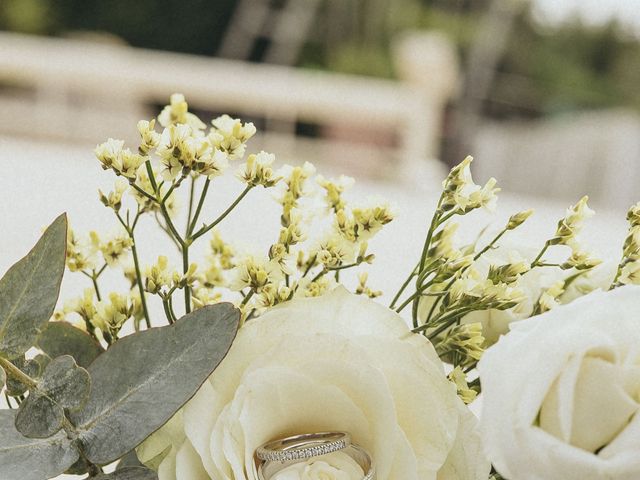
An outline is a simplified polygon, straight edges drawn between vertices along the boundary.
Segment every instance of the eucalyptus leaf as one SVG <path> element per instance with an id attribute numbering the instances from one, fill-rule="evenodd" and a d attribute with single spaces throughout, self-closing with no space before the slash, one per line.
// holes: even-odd
<path id="1" fill-rule="evenodd" d="M 69 355 L 73 356 L 79 366 L 86 368 L 99 355 L 104 351 L 101 345 L 88 334 L 70 324 L 71 323 L 60 321 L 49 322 L 44 330 L 37 339 L 37 346 L 44 352 L 53 358 L 63 355 Z"/>
<path id="2" fill-rule="evenodd" d="M 70 355 L 64 355 L 51 361 L 44 372 L 42 379 L 38 385 L 38 390 L 63 408 L 73 411 L 82 407 L 88 399 L 91 385 L 91 380 L 88 371 L 83 368 L 77 366 L 75 360 Z"/>
<path id="3" fill-rule="evenodd" d="M 118 463 L 116 470 L 121 470 L 125 468 L 132 467 L 145 467 L 138 458 L 135 450 L 132 450 L 122 457 Z"/>
<path id="4" fill-rule="evenodd" d="M 0 410 L 0 472 L 2 480 L 41 480 L 54 477 L 62 473 L 79 458 L 79 454 L 64 432 L 60 432 L 54 436 L 46 439 L 32 439 L 25 437 L 14 428 L 15 416 L 15 410 Z"/>
<path id="5" fill-rule="evenodd" d="M 158 480 L 158 476 L 156 472 L 147 468 L 138 466 L 134 466 L 116 470 L 116 471 L 110 474 L 102 474 L 95 477 L 95 480 Z"/>
<path id="6" fill-rule="evenodd" d="M 23 357 L 18 357 L 12 360 L 12 363 L 25 374 L 32 378 L 36 378 L 40 377 L 42 370 L 40 363 L 32 359 L 27 360 Z M 7 394 L 14 397 L 25 394 L 29 388 L 24 384 L 18 380 L 11 376 L 8 376 L 6 382 Z"/>
<path id="7" fill-rule="evenodd" d="M 84 369 L 77 366 L 73 357 L 66 355 L 52 360 L 47 366 L 40 380 L 35 387 L 31 389 L 29 396 L 22 402 L 16 420 L 16 429 L 25 436 L 33 438 L 46 438 L 58 432 L 62 427 L 65 413 L 65 409 L 71 411 L 82 407 L 88 398 L 90 390 L 90 380 L 89 373 Z"/>
<path id="8" fill-rule="evenodd" d="M 0 369 L 0 391 L 4 388 L 6 381 L 6 375 L 4 370 L 1 366 Z"/>
<path id="9" fill-rule="evenodd" d="M 40 367 L 41 371 L 45 372 L 44 371 L 51 361 L 52 360 L 50 356 L 44 353 L 38 353 L 33 359 Z"/>
<path id="10" fill-rule="evenodd" d="M 240 316 L 239 310 L 226 302 L 215 305 L 207 306 L 187 315 L 170 326 L 149 329 L 126 337 L 118 341 L 90 365 L 89 370 L 93 383 L 89 399 L 83 410 L 71 413 L 70 418 L 76 426 L 87 458 L 95 464 L 106 464 L 120 458 L 135 447 L 172 417 L 177 410 L 192 397 L 217 366 L 227 353 L 236 334 Z"/>
<path id="11" fill-rule="evenodd" d="M 15 420 L 15 426 L 18 431 L 26 437 L 33 438 L 46 438 L 50 437 L 56 433 L 62 428 L 64 419 L 64 412 L 62 408 L 51 399 L 49 397 L 33 392 L 20 404 L 18 413 Z"/>
<path id="12" fill-rule="evenodd" d="M 33 345 L 38 335 L 53 313 L 58 296 L 65 264 L 67 225 L 66 215 L 62 214 L 47 229 L 32 250 L 23 258 L 11 267 L 0 281 L 0 354 L 8 358 L 13 358 L 22 354 Z"/>
<path id="13" fill-rule="evenodd" d="M 80 457 L 77 461 L 64 471 L 65 474 L 74 475 L 82 475 L 90 471 L 91 465 L 84 458 Z"/>

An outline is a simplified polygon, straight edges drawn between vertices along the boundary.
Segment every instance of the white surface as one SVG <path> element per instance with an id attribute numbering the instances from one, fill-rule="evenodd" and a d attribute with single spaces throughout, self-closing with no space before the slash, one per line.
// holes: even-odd
<path id="1" fill-rule="evenodd" d="M 103 172 L 92 154 L 93 145 L 66 146 L 0 137 L 0 190 L 3 196 L 0 204 L 1 240 L 0 271 L 4 272 L 9 266 L 26 253 L 37 239 L 42 229 L 60 213 L 66 211 L 74 228 L 80 233 L 93 229 L 106 232 L 117 227 L 111 212 L 98 203 L 96 188 L 110 188 L 114 177 L 108 172 Z M 371 244 L 371 251 L 377 254 L 376 262 L 369 268 L 371 286 L 385 290 L 387 303 L 415 261 L 422 245 L 427 224 L 436 200 L 440 179 L 417 177 L 412 185 L 394 185 L 358 180 L 352 196 L 362 198 L 369 195 L 382 196 L 397 204 L 399 215 Z M 221 229 L 226 238 L 266 247 L 275 239 L 278 228 L 278 208 L 266 191 L 254 191 L 246 202 L 230 216 Z M 539 211 L 513 238 L 537 245 L 553 233 L 557 219 L 562 216 L 567 205 L 548 203 L 541 199 L 525 198 L 504 194 L 499 203 L 499 213 L 492 222 L 496 229 L 500 228 L 511 213 L 532 207 Z M 617 257 L 626 230 L 625 211 L 601 212 L 590 222 L 583 237 L 599 252 Z M 162 233 L 155 229 L 152 221 L 141 224 L 140 237 L 142 263 L 152 262 L 159 253 L 173 254 L 174 263 L 178 265 L 178 257 Z M 229 175 L 227 180 L 214 183 L 202 217 L 208 220 L 225 208 L 242 186 Z M 485 213 L 465 217 L 461 234 L 469 240 L 491 220 Z M 66 274 L 61 299 L 77 295 L 88 285 L 87 279 L 80 275 Z M 325 172 L 320 164 L 318 168 L 326 177 L 340 172 Z M 199 249 L 204 249 L 207 242 L 202 242 Z"/>

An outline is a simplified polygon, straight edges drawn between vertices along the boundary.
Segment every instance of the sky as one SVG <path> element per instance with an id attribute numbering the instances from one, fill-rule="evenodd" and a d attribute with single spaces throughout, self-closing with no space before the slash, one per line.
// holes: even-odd
<path id="1" fill-rule="evenodd" d="M 535 10 L 541 20 L 552 23 L 557 23 L 562 21 L 577 14 L 585 23 L 594 24 L 599 24 L 604 23 L 613 18 L 619 20 L 637 34 L 640 34 L 640 0 L 533 0 L 537 6 Z"/>

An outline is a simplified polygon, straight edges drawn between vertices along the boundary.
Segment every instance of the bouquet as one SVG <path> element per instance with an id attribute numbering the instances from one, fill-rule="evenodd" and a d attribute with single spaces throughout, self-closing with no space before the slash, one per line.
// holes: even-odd
<path id="1" fill-rule="evenodd" d="M 450 171 L 428 226 L 421 254 L 388 305 L 380 303 L 381 292 L 369 284 L 366 267 L 376 262 L 368 242 L 395 217 L 395 210 L 382 200 L 359 203 L 347 197 L 351 178 L 325 179 L 309 164 L 274 168 L 274 155 L 264 152 L 244 154 L 255 127 L 223 114 L 208 126 L 190 111 L 183 95 L 175 94 L 156 120 L 138 122 L 140 141 L 134 152 L 113 138 L 94 149 L 102 168 L 115 176 L 114 190 L 98 193 L 101 203 L 112 211 L 118 230 L 111 236 L 92 231 L 85 235 L 72 230 L 64 214 L 54 220 L 31 251 L 0 279 L 0 382 L 7 408 L 0 409 L 0 477 L 4 480 L 43 480 L 67 473 L 95 479 L 226 480 L 477 480 L 640 479 L 640 286 L 640 204 L 628 210 L 629 231 L 619 260 L 602 262 L 586 250 L 578 235 L 591 212 L 585 197 L 569 208 L 541 246 L 519 245 L 508 239 L 513 230 L 525 228 L 532 211 L 515 212 L 499 231 L 482 230 L 472 244 L 460 243 L 456 231 L 463 217 L 494 207 L 499 190 L 494 179 L 481 186 L 472 181 L 470 156 Z M 281 208 L 279 234 L 265 251 L 244 252 L 224 232 L 224 222 L 241 202 L 250 202 L 253 189 L 270 189 Z M 203 207 L 234 162 L 240 189 L 215 218 L 203 218 Z M 140 250 L 155 250 L 158 240 L 139 234 L 139 222 L 154 222 L 176 251 L 154 251 L 156 262 L 142 265 Z M 64 270 L 86 277 L 87 287 L 78 298 L 57 302 Z M 102 280 L 106 271 L 120 275 L 121 290 L 106 294 Z M 192 262 L 194 248 L 206 251 L 205 262 Z M 479 422 L 468 406 L 481 402 Z"/>

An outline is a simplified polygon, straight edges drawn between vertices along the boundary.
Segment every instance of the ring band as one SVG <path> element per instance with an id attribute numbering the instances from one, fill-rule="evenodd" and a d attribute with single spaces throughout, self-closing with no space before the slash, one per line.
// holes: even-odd
<path id="1" fill-rule="evenodd" d="M 352 444 L 341 450 L 354 460 L 361 467 L 365 474 L 362 480 L 374 480 L 376 471 L 374 463 L 367 451 L 355 444 Z M 260 462 L 257 468 L 258 478 L 261 480 L 269 480 L 276 474 L 282 470 L 292 465 L 301 462 L 293 461 L 282 462 L 266 461 Z"/>
<path id="2" fill-rule="evenodd" d="M 256 450 L 256 457 L 262 461 L 275 462 L 287 462 L 297 460 L 302 460 L 342 450 L 351 445 L 351 438 L 349 434 L 345 432 L 320 432 L 322 433 L 305 434 L 288 437 L 274 441 L 268 442 L 263 445 Z"/>

